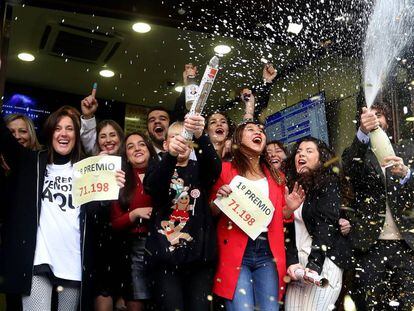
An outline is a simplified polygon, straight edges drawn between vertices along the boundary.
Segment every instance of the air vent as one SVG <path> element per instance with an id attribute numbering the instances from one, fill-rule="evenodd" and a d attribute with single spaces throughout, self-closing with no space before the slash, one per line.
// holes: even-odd
<path id="1" fill-rule="evenodd" d="M 89 63 L 103 64 L 107 63 L 119 47 L 123 39 L 118 35 L 109 33 L 95 32 L 91 32 L 90 28 L 84 28 L 66 23 L 55 24 L 48 24 L 46 26 L 39 45 L 40 49 L 51 55 Z"/>

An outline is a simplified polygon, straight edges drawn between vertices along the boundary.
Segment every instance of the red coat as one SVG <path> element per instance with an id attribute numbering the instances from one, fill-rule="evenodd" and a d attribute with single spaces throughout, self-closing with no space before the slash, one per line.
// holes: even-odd
<path id="1" fill-rule="evenodd" d="M 229 299 L 233 299 L 240 271 L 240 268 L 248 240 L 248 235 L 246 234 L 223 213 L 221 213 L 217 228 L 218 246 L 218 265 L 214 280 L 213 292 L 219 296 Z M 286 261 L 284 240 L 283 217 L 283 208 L 285 204 L 284 193 L 285 185 L 278 185 L 271 176 L 270 171 L 263 166 L 263 170 L 267 179 L 269 187 L 269 198 L 275 209 L 274 215 L 272 220 L 268 227 L 268 236 L 270 248 L 276 263 L 278 273 L 279 293 L 279 299 L 280 301 L 285 290 L 285 283 L 283 279 L 286 274 Z M 220 177 L 212 189 L 212 198 L 214 201 L 218 189 L 224 184 L 230 184 L 231 180 L 238 174 L 237 170 L 233 167 L 229 161 L 222 164 L 222 171 Z"/>

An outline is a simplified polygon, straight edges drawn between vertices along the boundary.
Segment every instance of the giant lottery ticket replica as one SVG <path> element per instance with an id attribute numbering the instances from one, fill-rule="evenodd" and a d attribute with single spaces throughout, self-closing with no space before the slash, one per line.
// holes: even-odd
<path id="1" fill-rule="evenodd" d="M 233 192 L 227 197 L 218 197 L 214 202 L 220 209 L 227 216 L 251 238 L 255 240 L 260 234 L 266 230 L 272 219 L 274 212 L 274 207 L 269 199 L 264 195 L 263 195 L 261 190 L 256 187 L 247 179 L 240 176 L 236 176 L 229 185 Z"/>
<path id="2" fill-rule="evenodd" d="M 118 199 L 120 187 L 117 184 L 115 175 L 117 170 L 121 170 L 121 157 L 118 156 L 102 155 L 87 158 L 74 164 L 74 174 L 73 178 L 74 184 L 72 192 L 74 203 L 77 206 L 93 201 L 110 200 L 114 200 Z"/>

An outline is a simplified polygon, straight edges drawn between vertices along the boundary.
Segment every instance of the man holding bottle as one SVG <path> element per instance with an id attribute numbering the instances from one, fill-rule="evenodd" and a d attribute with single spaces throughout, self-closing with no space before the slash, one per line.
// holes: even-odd
<path id="1" fill-rule="evenodd" d="M 409 152 L 407 145 L 394 146 L 395 155 L 387 155 L 380 157 L 373 152 L 375 148 L 382 150 L 382 146 L 374 146 L 374 132 L 378 127 L 387 132 L 391 115 L 387 105 L 383 103 L 374 103 L 370 109 L 363 108 L 360 120 L 360 126 L 352 145 L 343 152 L 343 163 L 345 175 L 349 178 L 355 194 L 355 198 L 352 207 L 354 212 L 350 215 L 352 226 L 350 237 L 355 253 L 356 264 L 355 289 L 353 293 L 358 310 L 385 310 L 391 307 L 399 306 L 401 310 L 411 310 L 414 305 L 414 181 L 413 170 L 404 163 L 410 164 L 414 158 Z"/>

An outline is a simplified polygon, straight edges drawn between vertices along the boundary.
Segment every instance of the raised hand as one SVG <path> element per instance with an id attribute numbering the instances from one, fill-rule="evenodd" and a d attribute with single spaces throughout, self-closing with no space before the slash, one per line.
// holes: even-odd
<path id="1" fill-rule="evenodd" d="M 273 80 L 277 75 L 277 71 L 273 66 L 271 63 L 268 63 L 264 65 L 263 72 L 263 80 L 267 83 L 269 83 L 273 81 Z"/>
<path id="2" fill-rule="evenodd" d="M 176 136 L 172 137 L 168 145 L 168 151 L 172 156 L 176 157 L 180 154 L 185 154 L 189 148 L 188 143 L 185 138 L 180 135 L 174 135 Z"/>
<path id="3" fill-rule="evenodd" d="M 240 96 L 242 100 L 245 104 L 245 111 L 244 118 L 242 119 L 246 120 L 253 119 L 254 117 L 255 98 L 251 90 L 247 88 L 245 88 L 241 91 Z"/>
<path id="4" fill-rule="evenodd" d="M 305 192 L 302 187 L 302 186 L 295 182 L 292 192 L 289 193 L 289 191 L 287 187 L 285 187 L 285 195 L 286 207 L 287 207 L 289 211 L 293 212 L 304 202 L 305 198 Z"/>
<path id="5" fill-rule="evenodd" d="M 81 102 L 81 108 L 82 114 L 85 119 L 89 119 L 93 117 L 96 112 L 98 107 L 98 103 L 95 97 L 96 95 L 96 83 L 95 83 L 91 93 L 90 95 L 84 98 Z"/>
<path id="6" fill-rule="evenodd" d="M 196 76 L 198 72 L 197 69 L 198 68 L 191 63 L 187 64 L 185 64 L 185 67 L 183 73 L 183 81 L 184 85 L 187 85 L 188 81 L 188 77 L 191 76 Z"/>
<path id="7" fill-rule="evenodd" d="M 361 121 L 360 126 L 361 131 L 366 134 L 379 127 L 380 124 L 377 117 L 374 112 L 363 106 L 360 121 Z"/>
<path id="8" fill-rule="evenodd" d="M 201 136 L 204 130 L 205 124 L 205 119 L 203 116 L 199 115 L 193 115 L 187 114 L 185 117 L 184 123 L 184 127 L 187 131 L 192 132 L 197 139 Z"/>

